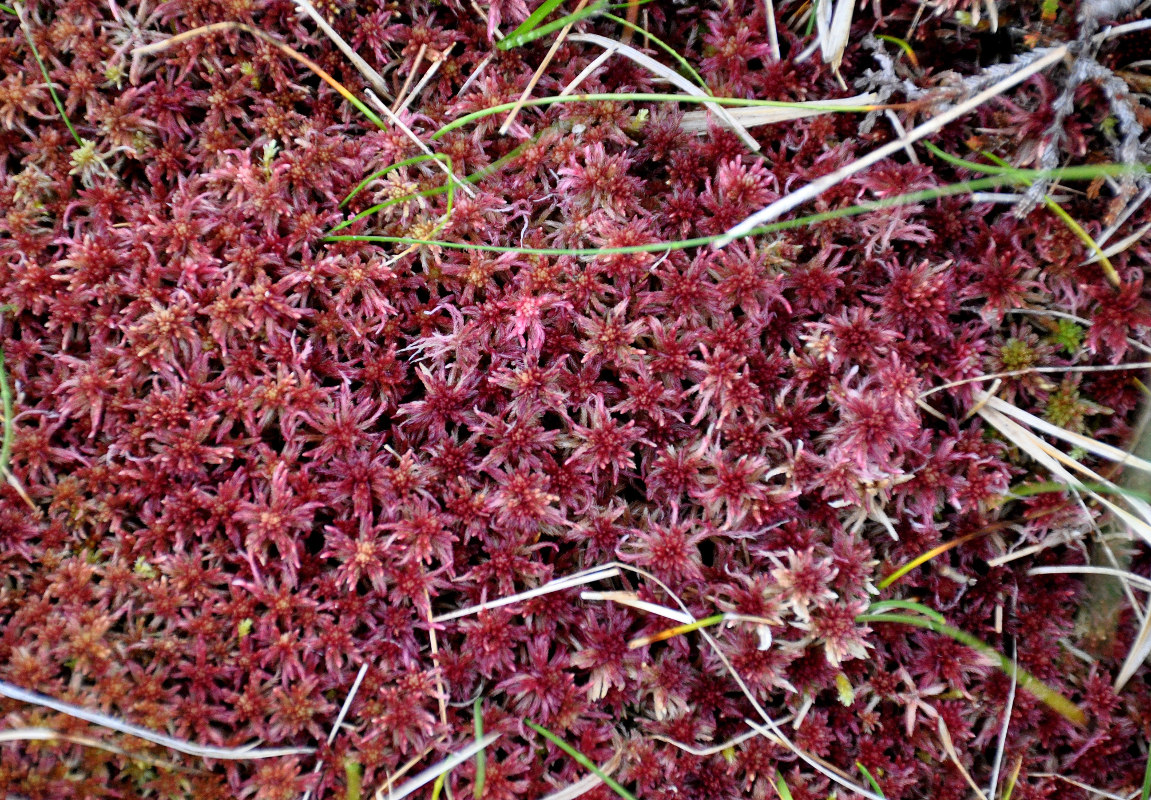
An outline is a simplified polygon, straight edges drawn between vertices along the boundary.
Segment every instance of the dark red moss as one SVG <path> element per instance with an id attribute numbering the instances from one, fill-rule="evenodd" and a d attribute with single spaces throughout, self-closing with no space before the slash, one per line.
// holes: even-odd
<path id="1" fill-rule="evenodd" d="M 714 654 L 687 636 L 632 651 L 627 642 L 673 623 L 617 605 L 585 602 L 572 590 L 437 625 L 434 656 L 429 618 L 618 558 L 669 583 L 697 617 L 728 610 L 764 620 L 715 632 L 724 653 L 770 713 L 803 717 L 787 727 L 801 747 L 852 772 L 862 762 L 890 798 L 965 797 L 969 789 L 939 744 L 942 718 L 966 770 L 988 780 L 1009 683 L 974 652 L 930 631 L 854 621 L 895 567 L 954 537 L 980 532 L 882 595 L 915 598 L 995 647 L 1017 647 L 1019 663 L 1085 709 L 1090 724 L 1077 729 L 1021 690 L 1016 699 L 1004 765 L 1023 759 L 1014 798 L 1070 797 L 1053 772 L 1122 794 L 1141 776 L 1151 727 L 1145 672 L 1118 697 L 1110 688 L 1136 622 L 1124 615 L 1110 651 L 1089 667 L 1060 643 L 1076 641 L 1081 582 L 1068 576 L 1028 577 L 1032 559 L 986 563 L 1085 523 L 1061 495 L 1002 502 L 1009 485 L 1049 478 L 968 414 L 979 387 L 965 384 L 929 398 L 946 422 L 915 404 L 921 390 L 991 371 L 1131 361 L 1151 322 L 1142 243 L 1112 258 L 1123 285 L 1110 287 L 1077 237 L 1044 208 L 1019 219 L 1003 207 L 951 199 L 854 217 L 714 249 L 577 258 L 322 242 L 349 211 L 442 186 L 440 172 L 415 166 L 391 172 L 341 210 L 339 203 L 364 176 L 419 152 L 399 131 L 379 131 L 303 67 L 243 32 L 201 37 L 144 58 L 131 49 L 203 24 L 243 20 L 302 50 L 359 94 L 364 80 L 287 0 L 173 0 L 159 4 L 67 0 L 24 7 L 30 29 L 87 151 L 76 153 L 15 17 L 0 13 L 0 301 L 0 341 L 17 404 L 10 469 L 35 509 L 10 485 L 0 491 L 0 679 L 174 735 L 216 745 L 321 746 L 361 665 L 370 665 L 344 726 L 320 755 L 174 771 L 75 744 L 27 742 L 0 747 L 0 787 L 24 797 L 344 797 L 346 762 L 358 763 L 372 792 L 415 755 L 433 763 L 471 740 L 471 699 L 482 695 L 485 729 L 503 735 L 488 755 L 484 799 L 537 797 L 582 778 L 584 770 L 521 724 L 524 717 L 549 727 L 601 765 L 620 755 L 616 776 L 642 798 L 771 798 L 782 775 L 796 798 L 826 798 L 832 786 L 764 738 L 700 758 L 665 741 L 704 748 L 741 734 L 753 709 Z M 515 247 L 618 247 L 715 233 L 890 136 L 843 114 L 756 128 L 759 156 L 724 128 L 685 134 L 681 110 L 621 101 L 523 110 L 507 139 L 490 116 L 433 143 L 466 176 L 526 143 L 518 157 L 455 198 L 448 226 L 436 232 L 444 195 L 404 199 L 350 230 Z M 463 83 L 532 7 L 522 2 L 386 4 L 329 0 L 316 6 L 395 89 L 437 57 L 445 64 L 403 118 L 424 137 L 457 116 L 518 97 L 548 43 L 500 53 L 461 94 Z M 783 25 L 794 9 L 777 5 L 784 61 L 772 61 L 761 3 L 740 0 L 722 6 L 644 5 L 645 24 L 691 62 L 716 94 L 782 100 L 844 96 L 819 58 L 795 60 L 808 41 Z M 1143 399 L 1129 372 L 1007 378 L 999 395 L 1061 425 L 1122 444 Z M 969 158 L 967 143 L 1030 166 L 1060 90 L 1058 71 L 1002 96 L 938 138 L 942 147 Z M 810 210 L 833 209 L 969 177 L 934 158 L 914 165 L 899 156 L 822 196 Z M 925 71 L 899 74 L 924 86 L 977 70 L 982 45 L 964 27 L 931 18 L 913 41 Z M 902 3 L 878 19 L 859 9 L 842 70 L 849 83 L 873 61 L 860 43 L 867 31 L 904 36 L 916 5 Z M 1066 124 L 1065 157 L 1086 162 L 1109 148 L 1088 95 Z M 4 728 L 39 726 L 106 740 L 110 735 L 60 715 L 3 700 Z M 664 91 L 649 73 L 617 59 L 582 86 L 585 91 Z M 599 52 L 568 42 L 535 93 L 560 92 Z M 1104 200 L 1070 200 L 1068 210 L 1094 234 L 1106 226 Z M 627 574 L 612 587 L 664 606 L 675 602 L 649 581 Z M 1042 553 L 1043 564 L 1084 563 L 1079 549 L 1061 544 Z M 451 773 L 454 794 L 471 795 L 477 777 L 471 762 Z M 1084 324 L 1016 313 L 1019 309 L 1074 313 Z M 172 758 L 131 739 L 117 746 Z M 606 19 L 587 26 L 617 37 Z"/>

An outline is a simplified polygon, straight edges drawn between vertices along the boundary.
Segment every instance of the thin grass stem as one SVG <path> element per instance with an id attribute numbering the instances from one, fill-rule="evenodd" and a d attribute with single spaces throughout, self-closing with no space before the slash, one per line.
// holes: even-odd
<path id="1" fill-rule="evenodd" d="M 564 0 L 544 0 L 544 2 L 537 8 L 515 29 L 506 38 L 521 36 L 536 28 L 553 12 L 554 12 Z"/>
<path id="2" fill-rule="evenodd" d="M 486 780 L 486 752 L 481 749 L 476 752 L 475 761 L 474 799 L 480 800 L 483 794 Z M 474 734 L 476 741 L 481 741 L 484 737 L 484 731 L 482 711 L 482 697 L 477 697 L 474 702 L 473 707 Z"/>
<path id="3" fill-rule="evenodd" d="M 224 748 L 193 743 L 155 732 L 146 728 L 119 720 L 103 713 L 83 708 L 0 681 L 0 695 L 13 700 L 43 707 L 121 733 L 145 740 L 174 751 L 198 757 L 222 760 L 251 760 L 293 755 L 307 755 L 315 752 L 314 748 L 289 747 L 264 749 L 246 748 Z"/>
<path id="4" fill-rule="evenodd" d="M 997 523 L 942 544 L 927 551 L 908 562 L 878 583 L 876 587 L 882 590 L 887 588 L 915 569 L 942 554 L 971 540 L 1006 527 L 1006 523 Z M 1063 485 L 1059 484 L 1060 489 L 1066 489 Z"/>
<path id="5" fill-rule="evenodd" d="M 67 114 L 64 106 L 57 93 L 47 68 L 35 44 L 32 32 L 22 12 L 22 6 L 18 5 L 10 9 L 18 18 L 22 30 L 43 76 L 54 103 L 73 138 L 79 147 L 83 147 L 84 143 L 78 134 Z"/>
<path id="6" fill-rule="evenodd" d="M 626 19 L 610 13 L 604 13 L 604 17 L 628 29 L 642 34 L 658 47 L 670 55 L 691 78 L 706 92 L 710 95 L 711 91 L 703 78 L 679 52 L 640 26 L 630 22 Z"/>
<path id="7" fill-rule="evenodd" d="M 856 761 L 856 766 L 864 776 L 874 791 L 881 797 L 885 797 L 884 793 L 876 780 L 869 771 L 860 761 Z"/>
<path id="8" fill-rule="evenodd" d="M 886 198 L 881 200 L 762 225 L 742 233 L 740 238 L 769 234 L 899 206 L 927 202 L 945 197 L 966 194 L 1000 185 L 1021 175 L 1034 179 L 1057 177 L 1067 180 L 1091 179 L 1101 174 L 1122 174 L 1132 172 L 1128 165 L 1093 165 L 1081 167 L 1071 167 L 1060 170 L 1019 170 L 1013 175 L 991 176 Z M 323 240 L 328 242 L 351 241 L 413 245 L 434 245 L 449 249 L 533 255 L 564 255 L 587 257 L 621 254 L 656 253 L 711 245 L 725 238 L 728 234 L 723 234 L 672 241 L 604 248 L 536 248 L 490 245 L 472 242 L 456 242 L 375 235 L 329 235 Z M 349 223 L 340 223 L 337 229 L 345 228 Z"/>
<path id="9" fill-rule="evenodd" d="M 243 31 L 262 40 L 307 68 L 334 89 L 360 111 L 365 117 L 382 130 L 387 130 L 385 123 L 365 104 L 324 69 L 295 49 L 257 28 L 240 22 L 226 21 L 206 25 L 174 35 L 159 42 L 134 49 L 132 54 L 138 56 L 155 54 L 181 43 L 203 35 L 232 30 Z"/>
<path id="10" fill-rule="evenodd" d="M 1079 707 L 1037 678 L 1021 668 L 990 646 L 966 632 L 929 618 L 900 614 L 871 613 L 855 617 L 858 623 L 889 623 L 904 624 L 928 629 L 946 636 L 992 659 L 1001 670 L 1009 676 L 1014 675 L 1019 684 L 1034 696 L 1069 721 L 1080 726 L 1086 724 L 1086 715 Z"/>
<path id="11" fill-rule="evenodd" d="M 608 5 L 606 0 L 599 0 L 599 2 L 577 10 L 559 19 L 522 34 L 514 34 L 505 38 L 496 44 L 496 48 L 502 50 L 507 50 L 519 47 L 543 37 L 555 31 L 574 24 L 580 21 L 604 12 Z"/>
<path id="12" fill-rule="evenodd" d="M 530 720 L 525 720 L 526 725 L 549 741 L 582 766 L 590 770 L 605 784 L 625 800 L 636 800 L 635 796 L 615 780 L 600 769 L 595 763 L 555 734 Z"/>

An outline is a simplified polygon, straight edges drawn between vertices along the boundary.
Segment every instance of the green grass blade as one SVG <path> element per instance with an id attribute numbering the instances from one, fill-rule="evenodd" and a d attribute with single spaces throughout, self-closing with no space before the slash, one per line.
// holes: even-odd
<path id="1" fill-rule="evenodd" d="M 0 4 L 0 11 L 10 14 L 14 16 L 18 16 L 18 15 L 15 9 L 3 4 Z"/>
<path id="2" fill-rule="evenodd" d="M 555 31 L 581 20 L 603 13 L 607 6 L 607 0 L 598 0 L 597 2 L 552 22 L 521 34 L 513 34 L 498 42 L 496 46 L 498 50 L 507 50 L 519 47 L 550 34 Z"/>
<path id="3" fill-rule="evenodd" d="M 1064 209 L 1049 197 L 1044 197 L 1045 206 L 1058 216 L 1073 233 L 1091 250 L 1098 260 L 1108 280 L 1112 285 L 1117 286 L 1121 285 L 1121 279 L 1115 267 L 1092 236 Z"/>
<path id="4" fill-rule="evenodd" d="M 342 200 L 338 207 L 344 207 L 370 183 L 392 171 L 431 160 L 444 160 L 447 156 L 442 156 L 422 154 L 401 161 L 383 168 L 367 176 Z"/>
<path id="5" fill-rule="evenodd" d="M 510 34 L 504 39 L 520 36 L 538 27 L 543 21 L 548 16 L 560 6 L 563 0 L 544 0 L 544 2 L 534 11 Z"/>
<path id="6" fill-rule="evenodd" d="M 983 174 L 1003 174 L 1012 172 L 1013 168 L 1008 165 L 995 166 L 973 162 L 951 154 L 947 153 L 931 142 L 926 141 L 922 144 L 931 154 L 951 165 Z"/>
<path id="7" fill-rule="evenodd" d="M 894 599 L 874 602 L 868 609 L 868 614 L 881 614 L 891 609 L 908 610 L 917 612 L 941 624 L 946 624 L 946 620 L 942 614 L 915 601 Z"/>
<path id="8" fill-rule="evenodd" d="M 476 766 L 474 789 L 473 793 L 475 800 L 480 800 L 483 793 L 486 780 L 486 756 L 485 751 L 480 749 L 475 756 Z M 474 734 L 477 741 L 483 740 L 482 698 L 477 697 L 473 705 Z"/>
<path id="9" fill-rule="evenodd" d="M 710 95 L 711 91 L 702 77 L 679 52 L 643 28 L 619 16 L 605 12 L 604 17 L 635 32 L 640 33 L 671 56 L 690 77 L 696 82 Z"/>
<path id="10" fill-rule="evenodd" d="M 636 800 L 635 796 L 604 772 L 588 758 L 550 731 L 529 720 L 525 720 L 526 725 L 549 741 L 560 749 L 576 762 L 593 772 L 605 784 L 625 800 Z"/>
<path id="11" fill-rule="evenodd" d="M 1002 800 L 1010 800 L 1016 787 L 1023 761 L 1022 757 L 1019 757 L 1012 773 L 1009 777 L 1006 787 L 1002 796 Z"/>
<path id="12" fill-rule="evenodd" d="M 777 773 L 776 790 L 781 800 L 793 800 L 793 796 L 782 774 Z"/>
<path id="13" fill-rule="evenodd" d="M 347 757 L 344 761 L 345 776 L 347 785 L 346 800 L 361 800 L 362 794 L 362 786 L 363 768 L 361 764 Z"/>
<path id="14" fill-rule="evenodd" d="M 876 780 L 865 766 L 860 762 L 856 760 L 856 766 L 864 776 L 875 793 L 882 797 L 886 797 Z"/>
<path id="15" fill-rule="evenodd" d="M 46 66 L 35 44 L 31 29 L 20 13 L 14 8 L 10 10 L 19 17 L 21 28 L 29 45 L 46 83 L 51 96 L 63 120 L 77 145 L 83 147 L 83 142 L 74 127 L 66 112 L 63 104 L 56 91 Z"/>
<path id="16" fill-rule="evenodd" d="M 919 63 L 911 44 L 905 40 L 895 36 L 886 34 L 877 34 L 876 38 L 893 44 L 901 49 L 915 68 L 919 69 Z"/>
<path id="17" fill-rule="evenodd" d="M 855 621 L 864 623 L 881 622 L 904 624 L 928 629 L 946 636 L 977 651 L 993 660 L 1002 671 L 1009 676 L 1014 674 L 1018 684 L 1062 716 L 1078 726 L 1086 723 L 1086 716 L 1079 707 L 1034 676 L 1024 670 L 993 648 L 970 634 L 929 618 L 897 614 L 871 613 L 858 616 Z"/>

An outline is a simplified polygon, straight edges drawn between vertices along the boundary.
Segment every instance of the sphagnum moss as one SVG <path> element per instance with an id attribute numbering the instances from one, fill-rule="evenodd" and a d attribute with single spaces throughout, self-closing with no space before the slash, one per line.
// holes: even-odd
<path id="1" fill-rule="evenodd" d="M 755 130 L 760 156 L 729 130 L 683 131 L 679 116 L 703 102 L 748 106 L 844 96 L 821 62 L 796 58 L 807 44 L 800 6 L 775 4 L 783 61 L 773 59 L 763 4 L 640 4 L 635 23 L 677 52 L 708 89 L 708 98 L 670 96 L 637 64 L 612 61 L 583 80 L 576 96 L 557 97 L 601 52 L 567 42 L 506 138 L 496 132 L 551 40 L 495 47 L 495 33 L 513 34 L 533 8 L 512 0 L 487 3 L 318 4 L 319 13 L 395 88 L 417 86 L 434 58 L 443 64 L 401 118 L 436 158 L 362 101 L 360 74 L 284 0 L 104 4 L 66 0 L 24 5 L 30 40 L 14 16 L 0 16 L 0 142 L 0 303 L 8 304 L 0 334 L 13 399 L 4 424 L 16 484 L 0 487 L 0 679 L 191 742 L 317 748 L 362 664 L 371 665 L 331 745 L 312 755 L 178 773 L 72 744 L 3 746 L 0 784 L 23 797 L 79 796 L 340 797 L 453 760 L 440 791 L 494 798 L 542 797 L 589 774 L 523 720 L 557 737 L 637 797 L 828 797 L 833 777 L 885 798 L 957 797 L 1002 771 L 1013 798 L 1051 797 L 1072 779 L 1117 794 L 1137 785 L 1145 766 L 1148 686 L 1136 676 L 1118 696 L 1110 689 L 1131 624 L 1121 619 L 1116 651 L 1088 666 L 1074 656 L 1078 576 L 1028 573 L 1034 565 L 1077 565 L 1088 524 L 1077 505 L 1039 496 L 1002 501 L 1009 486 L 1049 477 L 968 415 L 980 392 L 966 381 L 1017 362 L 1052 370 L 1125 362 L 1151 325 L 1139 242 L 1110 257 L 1118 289 L 1087 259 L 1109 221 L 1107 177 L 1139 172 L 1095 163 L 1111 150 L 1102 104 L 1079 103 L 1066 119 L 1066 169 L 1044 172 L 1038 145 L 1065 76 L 1058 65 L 940 131 L 912 165 L 901 152 L 823 193 L 806 216 L 770 225 L 719 251 L 711 247 L 730 225 L 883 144 L 890 134 L 856 105 Z M 895 102 L 890 110 L 911 130 L 951 75 L 980 75 L 981 40 L 964 26 L 931 16 L 907 33 L 916 6 L 857 10 L 840 73 Z M 1061 408 L 1060 377 L 1017 376 L 1001 390 L 1022 408 L 1121 444 L 1143 398 L 1128 373 L 1083 372 L 1074 408 Z M 1081 236 L 1044 209 L 1022 218 L 967 197 L 1057 177 Z M 627 602 L 581 600 L 576 585 L 458 618 L 441 617 L 618 559 L 624 569 L 595 588 Z M 657 580 L 683 600 L 673 614 L 761 620 L 655 640 L 674 601 Z M 861 616 L 882 576 L 931 552 L 883 593 L 934 613 Z M 781 718 L 804 759 L 774 739 L 740 740 L 757 706 Z M 1019 691 L 1005 726 L 1011 673 L 988 665 L 986 648 L 1018 654 Z M 30 705 L 5 702 L 6 726 L 66 724 Z M 904 40 L 918 62 L 867 49 L 870 31 Z M 1021 309 L 1077 315 L 1081 330 L 1056 333 Z M 473 753 L 477 696 L 491 744 L 480 779 Z M 1071 40 L 1076 14 L 1067 7 L 1041 33 Z M 1083 729 L 1049 709 L 1059 696 L 1091 717 Z M 616 19 L 592 15 L 579 26 L 616 37 Z M 104 161 L 77 172 L 73 141 Z M 1136 205 L 1119 238 L 1147 223 L 1148 209 Z M 558 6 L 521 34 L 562 19 L 575 7 Z M 1032 35 L 1027 8 L 999 7 Z M 632 45 L 675 65 L 633 29 Z M 976 150 L 1015 165 L 988 169 Z M 172 45 L 165 37 L 216 26 Z"/>

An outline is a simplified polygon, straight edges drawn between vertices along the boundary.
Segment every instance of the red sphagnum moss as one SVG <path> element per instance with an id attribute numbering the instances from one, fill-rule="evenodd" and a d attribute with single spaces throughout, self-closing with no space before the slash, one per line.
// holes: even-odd
<path id="1" fill-rule="evenodd" d="M 395 90 L 442 64 L 400 116 L 463 177 L 523 148 L 447 206 L 443 172 L 427 161 L 395 169 L 340 207 L 363 177 L 421 153 L 405 134 L 372 126 L 341 95 L 265 41 L 233 28 L 141 56 L 132 49 L 214 22 L 242 22 L 298 49 L 362 97 L 365 80 L 290 0 L 31 0 L 19 9 L 83 146 L 73 143 L 16 16 L 0 11 L 0 337 L 15 402 L 10 484 L 0 485 L 0 680 L 202 744 L 318 747 L 317 755 L 225 764 L 188 758 L 22 703 L 0 699 L 4 729 L 43 726 L 185 765 L 184 772 L 64 741 L 0 743 L 0 789 L 17 798 L 345 798 L 349 762 L 372 791 L 415 756 L 430 765 L 471 742 L 473 697 L 481 696 L 485 730 L 502 736 L 487 754 L 483 799 L 539 798 L 587 773 L 523 724 L 526 717 L 554 731 L 644 799 L 772 798 L 780 775 L 795 798 L 826 798 L 836 787 L 781 746 L 756 738 L 704 757 L 675 748 L 667 737 L 700 749 L 744 733 L 751 704 L 696 633 L 630 651 L 628 641 L 669 628 L 669 620 L 569 590 L 436 625 L 433 655 L 430 618 L 617 559 L 668 582 L 697 619 L 723 610 L 761 618 L 715 634 L 755 699 L 781 718 L 800 747 L 854 775 L 863 763 L 889 798 L 962 798 L 971 791 L 939 739 L 943 719 L 961 765 L 983 786 L 990 778 L 1011 681 L 976 652 L 930 630 L 857 620 L 894 568 L 959 535 L 976 534 L 882 594 L 915 599 L 997 648 L 1085 710 L 1089 722 L 1077 728 L 1022 689 L 1015 696 L 1000 786 L 1017 770 L 1014 799 L 1088 796 L 1052 773 L 1125 796 L 1141 781 L 1151 727 L 1151 684 L 1144 669 L 1117 696 L 1110 687 L 1138 623 L 1125 604 L 1113 635 L 1084 654 L 1081 576 L 1026 574 L 1033 565 L 1083 564 L 1090 520 L 1061 494 L 1002 501 L 1011 484 L 1049 479 L 976 416 L 977 384 L 932 395 L 940 420 L 916 404 L 923 389 L 989 372 L 1136 361 L 1151 322 L 1143 242 L 1110 257 L 1122 284 L 1112 288 L 1082 242 L 1044 207 L 1020 216 L 992 198 L 944 198 L 713 247 L 590 257 L 324 241 L 331 227 L 378 202 L 390 206 L 343 231 L 520 248 L 616 247 L 719 234 L 772 201 L 893 137 L 885 117 L 861 129 L 859 114 L 832 114 L 754 128 L 760 155 L 723 127 L 684 133 L 682 107 L 623 99 L 523 109 L 506 137 L 492 115 L 431 142 L 431 132 L 466 113 L 518 98 L 552 39 L 501 52 L 494 46 L 535 4 L 499 2 L 326 0 L 315 6 Z M 990 63 L 1078 31 L 1071 5 L 1044 23 L 1038 3 L 999 4 L 999 33 L 961 22 L 979 3 L 945 3 L 934 17 L 909 0 L 858 8 L 840 72 L 902 99 L 955 86 Z M 778 100 L 845 97 L 835 74 L 806 48 L 801 2 L 775 3 L 782 61 L 774 61 L 759 0 L 661 0 L 641 7 L 640 22 L 693 65 L 715 95 Z M 1044 146 L 1077 164 L 1109 159 L 1118 129 L 1100 89 L 1084 86 L 1058 143 L 1042 141 L 1069 74 L 1059 66 L 975 110 L 932 140 L 962 158 L 988 150 L 1023 168 L 1042 164 Z M 1008 376 L 998 395 L 1057 423 L 1117 444 L 1129 438 L 1141 396 L 1136 372 Z M 902 153 L 821 195 L 810 210 L 825 211 L 972 177 L 923 151 L 915 165 Z M 618 57 L 583 81 L 580 92 L 666 92 L 651 72 Z M 1123 207 L 1103 182 L 1058 200 L 1094 235 Z M 569 40 L 543 73 L 534 96 L 558 94 L 601 52 Z M 908 35 L 918 63 L 877 52 L 864 34 Z M 627 573 L 610 586 L 673 607 L 659 586 Z M 367 675 L 330 747 L 323 744 L 361 664 Z M 467 761 L 446 780 L 455 797 L 472 795 L 477 768 Z M 579 26 L 617 38 L 623 28 L 600 15 Z M 1138 59 L 1107 43 L 1104 61 L 1119 70 Z M 1117 239 L 1148 223 L 1147 204 L 1125 223 Z M 1038 544 L 1036 556 L 996 562 L 1006 551 Z M 1144 547 L 1130 567 L 1145 576 L 1151 565 Z M 1016 310 L 1074 313 L 1078 322 Z"/>

